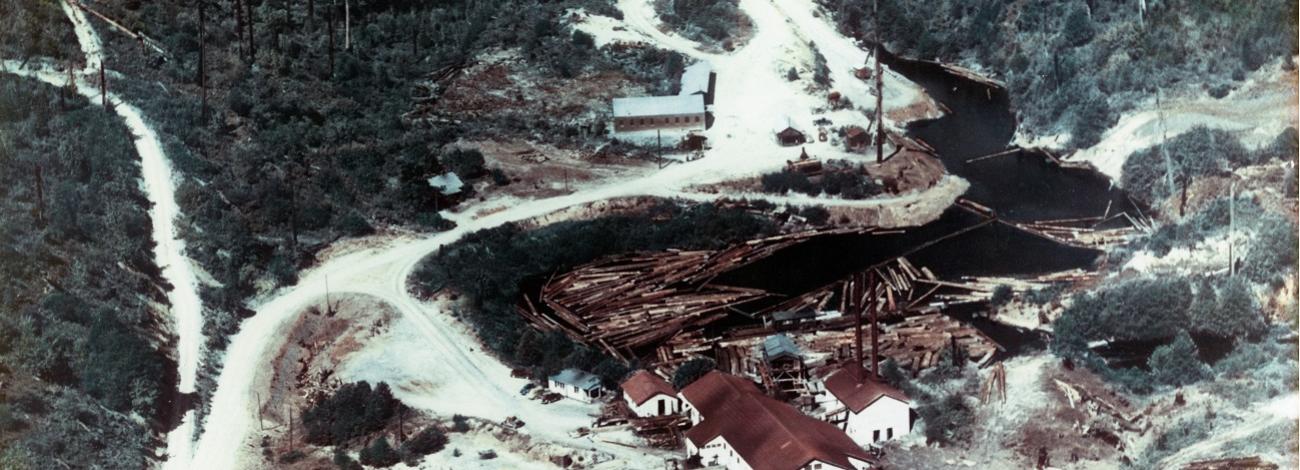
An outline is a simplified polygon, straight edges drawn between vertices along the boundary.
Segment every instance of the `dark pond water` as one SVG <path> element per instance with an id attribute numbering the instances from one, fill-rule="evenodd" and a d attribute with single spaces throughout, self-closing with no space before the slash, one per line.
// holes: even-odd
<path id="1" fill-rule="evenodd" d="M 972 183 L 966 197 L 996 210 L 1001 218 L 1018 222 L 1102 216 L 1110 205 L 1110 214 L 1135 211 L 1130 199 L 1103 175 L 1091 170 L 1061 167 L 1041 152 L 1017 151 L 1007 155 L 972 161 L 977 158 L 1007 150 L 1016 129 L 1016 118 L 1006 91 L 993 89 L 971 80 L 950 74 L 937 64 L 882 54 L 882 60 L 895 70 L 924 87 L 933 98 L 952 111 L 937 119 L 915 122 L 908 127 L 909 135 L 923 140 L 933 146 L 949 171 Z"/>

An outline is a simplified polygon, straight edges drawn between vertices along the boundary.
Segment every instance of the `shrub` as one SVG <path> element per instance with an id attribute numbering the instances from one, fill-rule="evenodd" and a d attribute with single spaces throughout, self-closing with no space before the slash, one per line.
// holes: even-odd
<path id="1" fill-rule="evenodd" d="M 1000 284 L 994 289 L 990 298 L 990 304 L 995 307 L 1003 306 L 1011 300 L 1013 296 L 1013 292 L 1010 286 L 1004 284 Z"/>
<path id="2" fill-rule="evenodd" d="M 1191 337 L 1186 331 L 1182 329 L 1175 337 L 1171 343 L 1159 347 L 1153 352 L 1148 361 L 1152 377 L 1157 383 L 1174 386 L 1180 386 L 1193 383 L 1206 378 L 1209 374 L 1209 369 L 1199 358 L 1197 348 Z"/>
<path id="3" fill-rule="evenodd" d="M 395 465 L 401 461 L 401 456 L 388 442 L 386 437 L 381 437 L 362 450 L 359 455 L 360 463 L 364 465 L 383 468 Z"/>
<path id="4" fill-rule="evenodd" d="M 444 151 L 439 161 L 446 167 L 462 178 L 471 179 L 482 175 L 486 169 L 484 167 L 485 161 L 484 157 L 480 151 L 476 149 L 466 149 L 458 147 L 454 147 Z"/>
<path id="5" fill-rule="evenodd" d="M 1079 6 L 1066 16 L 1064 27 L 1062 32 L 1063 38 L 1066 44 L 1072 47 L 1076 47 L 1081 46 L 1091 41 L 1095 33 L 1094 26 L 1086 7 Z"/>
<path id="6" fill-rule="evenodd" d="M 442 450 L 449 441 L 449 439 L 443 431 L 435 426 L 429 426 L 422 430 L 403 444 L 402 448 L 404 453 L 421 456 L 436 453 Z"/>
<path id="7" fill-rule="evenodd" d="M 341 448 L 335 448 L 332 462 L 341 470 L 363 470 L 363 466 L 350 456 Z"/>
<path id="8" fill-rule="evenodd" d="M 1145 340 L 1171 337 L 1189 325 L 1188 312 L 1192 297 L 1191 287 L 1187 280 L 1177 277 L 1160 277 L 1129 280 L 1077 297 L 1054 324 L 1056 339 L 1053 343 L 1054 350 L 1068 354 L 1084 351 L 1088 341 L 1104 339 L 1129 340 Z"/>
<path id="9" fill-rule="evenodd" d="M 331 395 L 319 401 L 305 410 L 302 416 L 308 442 L 320 445 L 335 445 L 382 429 L 401 404 L 393 398 L 386 383 L 381 383 L 373 389 L 367 382 L 357 382 L 343 385 Z"/>
<path id="10" fill-rule="evenodd" d="M 469 431 L 470 428 L 467 417 L 457 414 L 453 416 L 453 424 L 451 430 L 455 432 L 463 433 Z"/>
<path id="11" fill-rule="evenodd" d="M 676 389 L 681 390 L 712 370 L 716 369 L 716 362 L 708 358 L 696 358 L 688 361 L 683 364 L 675 370 L 672 379 L 672 384 Z"/>
<path id="12" fill-rule="evenodd" d="M 945 394 L 939 399 L 923 398 L 922 403 L 917 409 L 918 414 L 925 424 L 924 433 L 928 441 L 948 444 L 968 441 L 973 434 L 974 410 L 965 402 L 964 393 L 957 391 Z"/>
<path id="13" fill-rule="evenodd" d="M 574 30 L 572 37 L 573 44 L 581 48 L 588 49 L 595 49 L 595 39 L 589 34 L 580 30 Z"/>

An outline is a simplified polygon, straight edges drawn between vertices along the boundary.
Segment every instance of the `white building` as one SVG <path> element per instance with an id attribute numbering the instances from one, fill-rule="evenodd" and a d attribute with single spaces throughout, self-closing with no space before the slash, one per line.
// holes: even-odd
<path id="1" fill-rule="evenodd" d="M 675 131 L 704 130 L 706 125 L 704 96 L 700 94 L 690 94 L 686 95 L 614 98 L 613 103 L 614 129 L 616 133 L 625 133 L 661 129 Z"/>
<path id="2" fill-rule="evenodd" d="M 714 371 L 702 377 L 681 391 L 683 407 L 689 410 L 693 427 L 685 433 L 687 456 L 699 456 L 702 464 L 721 466 L 729 470 L 860 470 L 872 467 L 872 457 L 848 437 L 845 433 L 829 423 L 804 415 L 790 406 L 764 395 L 754 383 L 745 379 Z"/>
<path id="3" fill-rule="evenodd" d="M 547 385 L 548 389 L 565 397 L 589 403 L 603 396 L 603 390 L 598 376 L 576 369 L 566 369 L 548 378 Z"/>
<path id="4" fill-rule="evenodd" d="M 856 364 L 849 364 L 834 372 L 825 379 L 824 384 L 829 400 L 821 404 L 826 411 L 825 419 L 843 430 L 857 443 L 864 446 L 892 439 L 910 432 L 911 420 L 910 400 L 903 392 L 871 376 L 871 372 Z"/>
<path id="5" fill-rule="evenodd" d="M 664 416 L 678 413 L 681 409 L 679 400 L 673 387 L 662 378 L 646 370 L 639 370 L 620 385 L 623 392 L 623 397 L 635 415 L 641 417 Z"/>

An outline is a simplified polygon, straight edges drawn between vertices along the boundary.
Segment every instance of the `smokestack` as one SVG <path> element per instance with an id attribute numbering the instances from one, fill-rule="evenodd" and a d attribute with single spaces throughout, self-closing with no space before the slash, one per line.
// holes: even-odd
<path id="1" fill-rule="evenodd" d="M 879 379 L 878 368 L 878 345 L 877 316 L 878 306 L 876 302 L 875 287 L 875 281 L 874 270 L 867 275 L 869 280 L 868 285 L 869 298 L 868 303 L 871 315 L 871 340 L 872 344 L 871 351 L 871 379 Z"/>

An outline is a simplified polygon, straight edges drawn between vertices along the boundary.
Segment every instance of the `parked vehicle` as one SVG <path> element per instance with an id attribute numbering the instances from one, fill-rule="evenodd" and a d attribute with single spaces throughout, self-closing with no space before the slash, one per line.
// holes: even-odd
<path id="1" fill-rule="evenodd" d="M 525 396 L 536 387 L 536 384 L 528 383 L 521 388 L 520 392 L 519 392 L 521 396 Z"/>
<path id="2" fill-rule="evenodd" d="M 556 402 L 564 398 L 563 396 L 557 393 L 548 393 L 542 396 L 542 404 L 548 404 Z"/>

